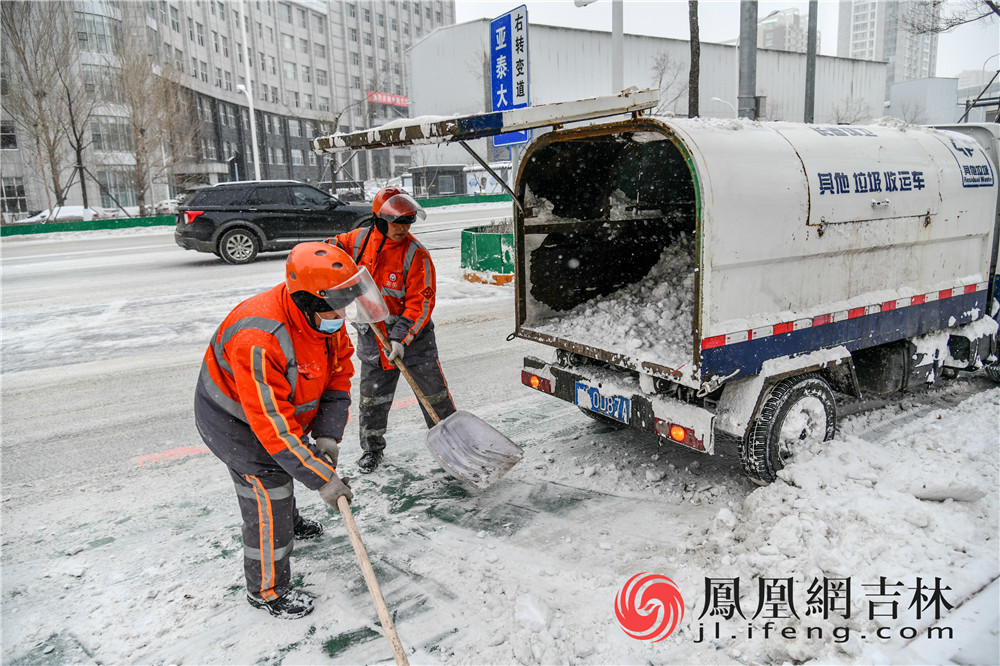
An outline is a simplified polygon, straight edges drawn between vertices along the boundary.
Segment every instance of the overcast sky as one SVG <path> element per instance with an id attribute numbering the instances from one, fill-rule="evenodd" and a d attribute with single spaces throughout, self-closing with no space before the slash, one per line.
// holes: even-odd
<path id="1" fill-rule="evenodd" d="M 459 23 L 479 18 L 493 18 L 523 4 L 527 6 L 530 23 L 611 31 L 611 0 L 599 0 L 579 9 L 572 0 L 532 0 L 526 1 L 456 0 L 456 19 Z M 937 76 L 947 77 L 956 75 L 963 70 L 981 70 L 986 65 L 988 70 L 997 70 L 1000 56 L 989 58 L 1000 52 L 1000 22 L 981 20 L 940 37 Z M 625 33 L 688 39 L 687 0 L 624 0 L 624 29 Z M 699 7 L 700 36 L 703 42 L 725 43 L 735 40 L 739 31 L 739 0 L 701 0 Z M 821 55 L 836 55 L 838 0 L 820 0 L 818 29 L 821 34 Z M 779 2 L 761 1 L 758 10 L 758 17 L 762 18 L 774 10 L 798 8 L 804 19 L 808 16 L 808 2 Z"/>

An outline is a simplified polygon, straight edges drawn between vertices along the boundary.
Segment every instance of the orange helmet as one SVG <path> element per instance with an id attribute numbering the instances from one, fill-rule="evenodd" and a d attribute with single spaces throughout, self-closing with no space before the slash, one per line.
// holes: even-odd
<path id="1" fill-rule="evenodd" d="M 364 323 L 380 321 L 389 313 L 373 279 L 365 268 L 359 268 L 348 253 L 331 244 L 322 242 L 305 242 L 294 246 L 286 259 L 286 283 L 289 294 L 297 307 L 309 316 L 310 324 L 314 326 L 311 315 L 316 313 L 335 312 L 339 318 Z"/>
<path id="2" fill-rule="evenodd" d="M 344 292 L 343 298 L 334 298 L 337 287 L 352 279 L 358 272 L 358 267 L 350 256 L 340 248 L 323 242 L 306 242 L 294 246 L 286 259 L 286 284 L 294 302 L 305 312 L 329 312 L 344 306 L 337 304 L 343 299 L 345 306 L 354 297 Z"/>
<path id="3" fill-rule="evenodd" d="M 404 193 L 404 191 L 398 188 L 390 186 L 386 186 L 379 190 L 373 200 L 372 208 L 372 212 L 377 215 L 382 206 L 386 200 L 395 195 Z"/>

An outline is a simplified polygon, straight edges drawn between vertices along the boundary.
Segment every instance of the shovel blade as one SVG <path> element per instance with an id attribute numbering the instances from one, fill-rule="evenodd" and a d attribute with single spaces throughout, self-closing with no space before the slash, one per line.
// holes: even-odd
<path id="1" fill-rule="evenodd" d="M 494 428 L 469 412 L 457 411 L 429 430 L 426 439 L 427 446 L 440 463 L 446 472 L 475 489 L 483 489 L 493 484 L 515 465 L 523 456 L 523 449 Z"/>

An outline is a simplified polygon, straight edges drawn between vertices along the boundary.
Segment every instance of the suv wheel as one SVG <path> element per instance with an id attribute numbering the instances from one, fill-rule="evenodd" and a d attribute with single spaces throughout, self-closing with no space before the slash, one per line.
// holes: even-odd
<path id="1" fill-rule="evenodd" d="M 223 234 L 219 241 L 218 248 L 218 255 L 229 264 L 246 264 L 251 262 L 256 258 L 258 251 L 258 241 L 253 233 L 246 229 L 238 228 L 230 230 Z"/>

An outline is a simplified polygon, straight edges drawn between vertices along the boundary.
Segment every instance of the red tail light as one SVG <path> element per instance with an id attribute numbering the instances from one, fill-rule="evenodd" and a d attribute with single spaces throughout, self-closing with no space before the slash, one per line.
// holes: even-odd
<path id="1" fill-rule="evenodd" d="M 185 220 L 186 224 L 190 224 L 199 216 L 201 215 L 206 211 L 184 211 Z"/>
<path id="2" fill-rule="evenodd" d="M 691 428 L 668 422 L 656 417 L 654 427 L 656 434 L 688 447 L 701 451 L 705 451 L 703 439 L 697 439 L 693 430 Z"/>
<path id="3" fill-rule="evenodd" d="M 525 370 L 522 370 L 521 377 L 522 383 L 525 385 L 547 393 L 551 394 L 552 390 L 551 383 L 549 379 L 538 376 Z"/>

